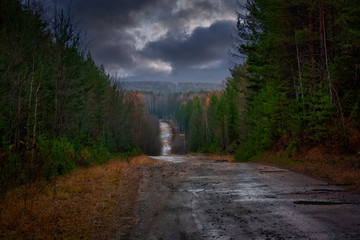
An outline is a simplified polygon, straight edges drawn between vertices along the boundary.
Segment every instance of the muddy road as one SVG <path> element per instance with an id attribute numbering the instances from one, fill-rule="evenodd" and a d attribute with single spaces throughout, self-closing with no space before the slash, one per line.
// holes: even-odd
<path id="1" fill-rule="evenodd" d="M 143 173 L 139 191 L 140 197 L 134 209 L 138 222 L 129 239 L 162 239 L 166 240 L 189 239 L 334 239 L 360 239 L 360 195 L 290 171 L 264 165 L 252 163 L 233 163 L 222 161 L 221 157 L 208 159 L 204 157 L 176 156 L 164 156 L 156 158 L 161 162 L 151 167 L 137 168 Z"/>

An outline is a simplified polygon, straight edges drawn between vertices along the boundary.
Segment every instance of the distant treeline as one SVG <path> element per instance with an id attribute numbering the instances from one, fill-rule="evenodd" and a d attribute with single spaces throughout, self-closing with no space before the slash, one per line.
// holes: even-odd
<path id="1" fill-rule="evenodd" d="M 198 92 L 191 91 L 183 93 L 179 92 L 166 95 L 158 93 L 158 94 L 151 92 L 141 93 L 144 97 L 148 107 L 150 114 L 157 116 L 162 119 L 170 119 L 175 120 L 175 116 L 179 109 L 182 103 L 186 102 L 197 96 L 198 97 L 204 97 L 208 95 L 208 92 L 204 91 Z"/>
<path id="2" fill-rule="evenodd" d="M 124 88 L 127 90 L 132 90 L 137 91 L 141 93 L 147 93 L 160 94 L 166 96 L 170 94 L 177 93 L 197 92 L 202 91 L 220 91 L 224 89 L 224 84 L 216 83 L 194 82 L 179 82 L 179 83 L 159 81 L 136 81 L 132 82 L 123 82 Z"/>
<path id="3" fill-rule="evenodd" d="M 296 0 L 289 1 L 277 0 L 273 1 L 253 0 L 239 6 L 237 26 L 237 55 L 246 57 L 245 64 L 237 66 L 232 70 L 225 89 L 221 96 L 214 94 L 201 98 L 197 97 L 181 105 L 177 114 L 177 119 L 186 126 L 191 151 L 224 151 L 237 152 L 236 156 L 237 160 L 247 160 L 260 155 L 265 151 L 271 149 L 295 152 L 304 147 L 321 146 L 331 152 L 341 154 L 356 154 L 360 148 L 359 126 L 360 120 L 360 80 L 359 76 L 360 62 L 360 1 L 356 0 L 341 1 L 327 0 Z"/>
<path id="4" fill-rule="evenodd" d="M 81 52 L 82 39 L 69 18 L 63 11 L 55 14 L 51 22 L 43 22 L 40 12 L 33 10 L 41 8 L 21 4 L 21 1 L 11 0 L 1 0 L 0 5 L 0 152 L 0 179 L 1 193 L 10 187 L 41 178 L 49 179 L 68 172 L 80 165 L 84 166 L 108 161 L 112 153 L 138 153 L 143 152 L 153 155 L 160 153 L 159 128 L 158 119 L 149 115 L 143 96 L 135 93 L 124 91 L 120 85 L 113 83 L 102 67 L 97 66 L 89 53 Z"/>

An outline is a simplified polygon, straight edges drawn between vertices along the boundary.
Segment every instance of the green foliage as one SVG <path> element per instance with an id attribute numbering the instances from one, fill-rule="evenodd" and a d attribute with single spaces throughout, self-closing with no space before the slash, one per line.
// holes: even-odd
<path id="1" fill-rule="evenodd" d="M 328 121 L 335 111 L 329 95 L 328 94 L 328 88 L 322 84 L 318 84 L 315 88 L 310 96 L 305 98 L 302 107 L 304 110 L 303 120 L 306 127 L 306 132 L 309 136 L 310 139 L 316 142 L 322 142 L 331 135 L 330 130 L 328 125 Z"/>
<path id="2" fill-rule="evenodd" d="M 15 0 L 0 1 L 0 133 L 2 140 L 0 144 L 0 184 L 5 188 L 44 178 L 50 179 L 59 175 L 68 173 L 77 167 L 104 163 L 110 159 L 112 153 L 125 152 L 160 152 L 158 119 L 151 118 L 145 107 L 144 99 L 136 94 L 124 91 L 120 85 L 113 82 L 105 72 L 104 67 L 95 65 L 90 53 L 84 54 L 79 32 L 75 29 L 69 16 L 62 11 L 58 13 L 55 10 L 51 25 L 43 21 L 40 13 Z"/>
<path id="3" fill-rule="evenodd" d="M 90 145 L 85 146 L 78 143 L 73 143 L 66 137 L 60 137 L 62 138 L 47 140 L 40 137 L 38 144 L 39 149 L 37 155 L 37 156 L 45 161 L 45 163 L 42 175 L 47 179 L 50 179 L 57 176 L 69 173 L 79 166 L 88 166 L 96 164 L 102 164 L 107 162 L 111 158 L 111 154 L 106 147 L 103 142 L 96 143 L 94 142 Z"/>
<path id="4" fill-rule="evenodd" d="M 46 179 L 50 179 L 54 176 L 56 176 L 68 173 L 72 171 L 76 168 L 76 164 L 75 157 L 76 157 L 74 148 L 72 144 L 68 140 L 66 137 L 61 137 L 63 138 L 50 140 L 40 139 L 39 142 L 39 150 L 42 155 L 44 159 L 47 159 L 47 163 L 45 165 L 43 174 Z"/>
<path id="5" fill-rule="evenodd" d="M 244 111 L 245 105 L 245 97 L 244 92 L 246 88 L 246 81 L 244 77 L 244 68 L 239 66 L 232 71 L 232 78 L 229 78 L 225 89 L 221 95 L 214 92 L 206 94 L 205 97 L 200 98 L 196 96 L 181 105 L 179 111 L 176 116 L 181 125 L 184 125 L 188 143 L 191 151 L 196 152 L 207 152 L 211 153 L 230 152 L 235 152 L 241 140 L 240 137 L 243 135 L 242 130 L 240 112 Z"/>
<path id="6" fill-rule="evenodd" d="M 1 161 L 1 165 L 2 171 L 0 171 L 0 185 L 1 187 L 4 191 L 8 188 L 10 184 L 21 184 L 25 182 L 25 176 L 22 170 L 22 160 L 21 162 L 22 157 L 21 154 L 13 153 L 9 151 L 4 152 L 3 150 L 2 152 Z"/>
<path id="7" fill-rule="evenodd" d="M 360 5 L 358 0 L 351 0 L 344 2 L 328 0 L 318 1 L 295 0 L 286 2 L 279 0 L 274 1 L 254 0 L 247 2 L 239 12 L 237 24 L 238 55 L 247 57 L 244 66 L 236 66 L 231 72 L 232 76 L 227 81 L 225 90 L 216 97 L 210 96 L 210 106 L 203 108 L 205 99 L 194 105 L 198 100 L 190 100 L 182 105 L 178 120 L 186 126 L 188 132 L 194 135 L 189 140 L 193 150 L 204 151 L 219 149 L 230 152 L 237 151 L 234 158 L 238 161 L 246 161 L 256 159 L 269 149 L 284 150 L 288 154 L 295 152 L 304 145 L 319 145 L 332 146 L 335 142 L 348 153 L 359 150 L 358 141 L 351 145 L 347 144 L 359 128 L 360 81 L 359 77 L 360 55 L 359 29 L 360 23 Z"/>
<path id="8" fill-rule="evenodd" d="M 260 90 L 258 95 L 254 99 L 248 109 L 246 113 L 249 125 L 252 126 L 248 134 L 248 145 L 255 145 L 262 149 L 269 149 L 275 142 L 286 130 L 286 125 L 282 119 L 286 119 L 287 110 L 286 101 L 287 103 L 286 95 L 280 86 L 270 83 Z"/>
<path id="9" fill-rule="evenodd" d="M 245 162 L 254 161 L 258 159 L 263 155 L 264 151 L 261 149 L 255 146 L 248 146 L 244 145 L 246 146 L 240 148 L 236 153 L 234 156 L 234 161 L 239 162 Z"/>
<path id="10" fill-rule="evenodd" d="M 357 1 L 349 1 L 345 4 L 341 4 L 335 1 L 291 1 L 285 4 L 281 1 L 269 2 L 261 0 L 255 0 L 248 3 L 245 7 L 249 14 L 245 16 L 239 15 L 238 24 L 238 35 L 240 43 L 239 53 L 247 55 L 248 79 L 250 83 L 247 95 L 247 110 L 245 114 L 245 124 L 249 126 L 244 144 L 236 155 L 237 161 L 243 161 L 257 155 L 265 150 L 281 146 L 291 153 L 303 144 L 322 144 L 331 142 L 338 133 L 341 137 L 336 138 L 346 142 L 347 127 L 345 122 L 353 112 L 359 99 L 359 84 L 354 84 L 353 80 L 358 79 L 357 68 L 359 62 L 358 53 L 352 52 L 359 47 L 356 36 L 360 20 L 358 13 L 360 7 Z M 352 41 L 347 37 L 354 33 Z M 307 20 L 302 16 L 308 16 Z"/>
<path id="11" fill-rule="evenodd" d="M 106 146 L 103 142 L 98 142 L 100 143 L 95 143 L 90 146 L 84 147 L 78 150 L 77 155 L 77 160 L 79 165 L 84 166 L 88 166 L 96 164 L 102 164 L 108 162 L 112 155 L 111 154 Z"/>

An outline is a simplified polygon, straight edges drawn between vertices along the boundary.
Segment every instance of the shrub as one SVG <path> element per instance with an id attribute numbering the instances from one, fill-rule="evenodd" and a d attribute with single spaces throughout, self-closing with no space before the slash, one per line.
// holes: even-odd
<path id="1" fill-rule="evenodd" d="M 39 142 L 39 148 L 40 152 L 45 159 L 47 159 L 45 163 L 43 175 L 48 180 L 55 176 L 62 175 L 68 173 L 72 171 L 76 168 L 76 157 L 74 147 L 69 141 L 66 137 L 62 137 L 59 139 L 55 139 L 47 140 L 41 139 Z"/>

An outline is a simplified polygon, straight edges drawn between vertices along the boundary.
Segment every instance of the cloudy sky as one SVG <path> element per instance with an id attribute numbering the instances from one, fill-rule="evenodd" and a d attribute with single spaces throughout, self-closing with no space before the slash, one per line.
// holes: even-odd
<path id="1" fill-rule="evenodd" d="M 236 7 L 236 0 L 92 0 L 72 0 L 72 14 L 82 29 L 86 30 L 90 50 L 96 62 L 104 65 L 107 72 L 112 75 L 120 77 L 124 81 L 156 80 L 165 81 L 187 81 L 220 82 L 228 76 L 231 65 L 228 52 L 233 43 L 232 35 L 236 17 L 235 11 Z"/>

